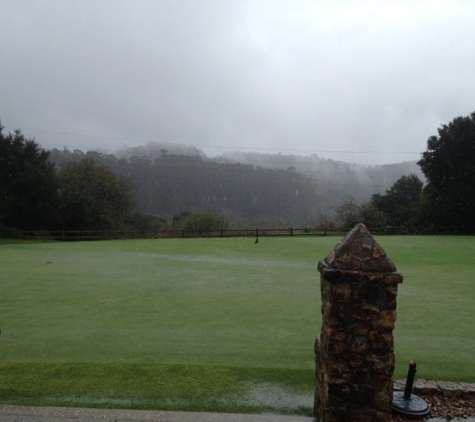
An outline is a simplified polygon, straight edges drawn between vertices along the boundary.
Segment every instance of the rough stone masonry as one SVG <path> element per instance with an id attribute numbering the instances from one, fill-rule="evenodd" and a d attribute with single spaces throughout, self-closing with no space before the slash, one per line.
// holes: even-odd
<path id="1" fill-rule="evenodd" d="M 317 421 L 328 422 L 389 422 L 391 418 L 391 408 L 393 393 L 394 352 L 393 331 L 396 319 L 396 305 L 397 289 L 403 278 L 383 249 L 375 240 L 363 224 L 358 224 L 344 238 L 318 265 L 321 276 L 322 322 L 321 332 L 315 343 L 316 365 L 316 388 L 314 406 L 314 415 Z"/>

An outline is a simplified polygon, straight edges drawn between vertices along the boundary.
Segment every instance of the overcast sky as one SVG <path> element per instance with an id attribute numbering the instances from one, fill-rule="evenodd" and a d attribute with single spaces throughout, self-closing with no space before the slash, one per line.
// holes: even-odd
<path id="1" fill-rule="evenodd" d="M 440 125 L 475 111 L 475 0 L 384 1 L 346 0 L 129 0 L 0 0 L 0 119 L 8 132 L 18 128 L 46 148 L 99 149 L 111 152 L 117 149 L 157 141 L 194 145 L 211 155 L 237 150 L 247 150 L 276 153 L 309 154 L 363 164 L 380 164 L 419 159 L 429 136 L 436 134 Z"/>

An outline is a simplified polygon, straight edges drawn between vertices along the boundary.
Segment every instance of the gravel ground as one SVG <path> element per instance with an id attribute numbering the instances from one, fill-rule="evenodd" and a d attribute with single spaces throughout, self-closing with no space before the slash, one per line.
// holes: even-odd
<path id="1" fill-rule="evenodd" d="M 429 406 L 430 412 L 429 417 L 431 421 L 475 421 L 475 384 L 437 381 L 431 381 L 422 379 L 418 379 L 414 384 L 413 393 L 426 401 Z M 396 380 L 394 384 L 396 389 L 403 390 L 405 385 L 405 380 Z M 406 419 L 395 416 L 394 421 L 402 421 Z"/>
<path id="2" fill-rule="evenodd" d="M 437 418 L 441 421 L 456 420 L 467 421 L 468 417 L 471 420 L 475 421 L 475 397 L 469 397 L 464 398 L 460 397 L 453 397 L 447 396 L 442 393 L 431 393 L 429 394 L 418 394 L 417 396 L 425 400 L 429 406 L 430 414 L 428 418 L 422 419 L 418 419 L 423 421 L 425 420 Z M 392 421 L 406 421 L 411 420 L 394 415 Z"/>

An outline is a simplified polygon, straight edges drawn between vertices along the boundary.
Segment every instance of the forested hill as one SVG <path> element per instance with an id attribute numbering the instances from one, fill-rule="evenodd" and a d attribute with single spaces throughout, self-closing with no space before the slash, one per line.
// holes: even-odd
<path id="1" fill-rule="evenodd" d="M 232 227 L 275 226 L 302 226 L 314 223 L 323 217 L 332 214 L 336 206 L 351 199 L 359 202 L 368 201 L 372 194 L 383 192 L 402 176 L 413 173 L 424 179 L 415 161 L 385 166 L 359 166 L 337 161 L 322 159 L 314 155 L 309 157 L 277 154 L 233 153 L 210 159 L 199 149 L 192 147 L 153 143 L 131 149 L 119 151 L 113 155 L 92 151 L 85 152 L 53 149 L 49 158 L 59 166 L 66 161 L 79 161 L 86 157 L 105 165 L 113 171 L 129 180 L 135 190 L 136 211 L 148 215 L 159 216 L 171 221 L 172 217 L 184 211 L 198 212 L 210 210 L 227 215 Z"/>
<path id="2" fill-rule="evenodd" d="M 298 172 L 312 177 L 316 180 L 324 180 L 337 182 L 344 178 L 343 183 L 351 188 L 355 184 L 368 187 L 369 194 L 377 193 L 373 190 L 385 190 L 392 186 L 401 176 L 412 174 L 417 175 L 419 179 L 424 180 L 424 176 L 416 161 L 409 161 L 386 165 L 367 166 L 328 159 L 320 158 L 315 154 L 303 156 L 302 155 L 266 154 L 251 152 L 235 152 L 224 153 L 217 159 L 221 162 L 239 162 L 267 168 L 292 169 Z M 354 199 L 360 199 L 362 194 L 364 201 L 368 199 L 363 191 L 358 191 Z"/>

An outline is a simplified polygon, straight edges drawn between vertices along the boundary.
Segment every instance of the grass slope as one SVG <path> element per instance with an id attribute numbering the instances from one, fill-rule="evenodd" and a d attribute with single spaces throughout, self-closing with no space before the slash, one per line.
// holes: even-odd
<path id="1" fill-rule="evenodd" d="M 2 335 L 0 339 L 0 401 L 7 403 L 63 404 L 236 411 L 274 410 L 309 414 L 311 404 L 306 408 L 300 405 L 302 394 L 311 397 L 314 366 L 313 339 L 321 328 L 319 276 L 315 266 L 340 239 L 332 237 L 295 237 L 291 238 L 262 238 L 256 246 L 250 238 L 222 239 L 185 239 L 60 243 L 0 243 L 0 286 Z M 404 275 L 398 298 L 398 317 L 395 333 L 397 366 L 395 377 L 404 378 L 410 358 L 418 363 L 418 376 L 435 379 L 475 381 L 474 332 L 473 328 L 475 291 L 473 276 L 475 247 L 475 237 L 382 237 L 377 239 Z M 291 404 L 281 400 L 289 395 L 295 399 Z"/>

